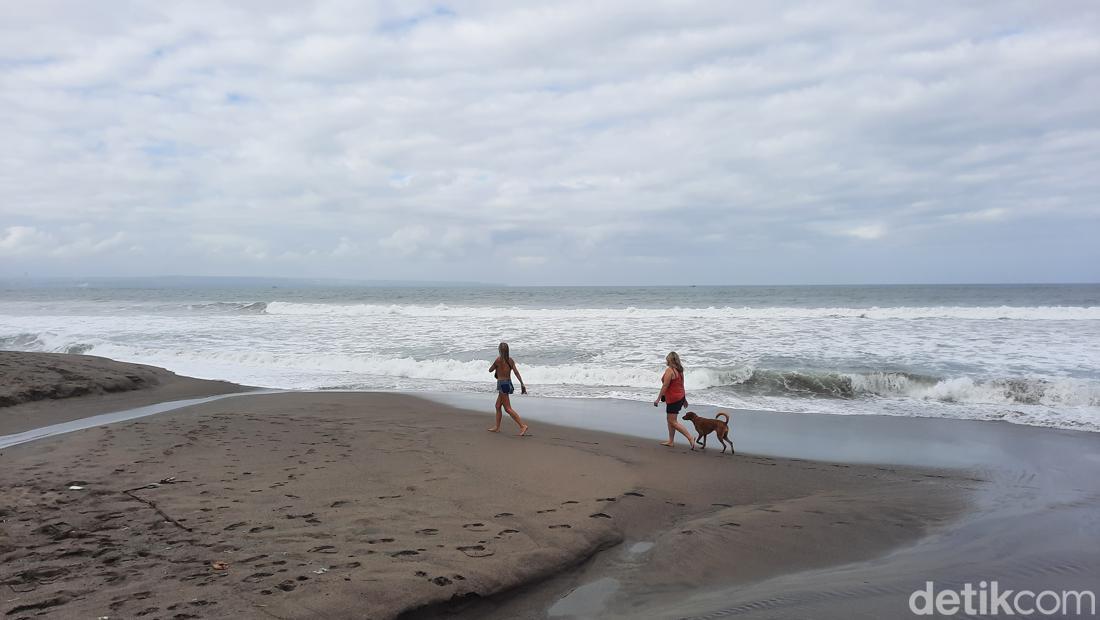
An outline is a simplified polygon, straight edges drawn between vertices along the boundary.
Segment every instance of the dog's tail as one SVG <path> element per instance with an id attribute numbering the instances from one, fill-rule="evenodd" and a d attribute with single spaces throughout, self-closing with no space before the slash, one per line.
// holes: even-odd
<path id="1" fill-rule="evenodd" d="M 725 421 L 728 425 L 730 419 L 728 414 L 724 412 L 720 412 L 716 414 L 716 419 L 717 419 L 724 417 Z"/>

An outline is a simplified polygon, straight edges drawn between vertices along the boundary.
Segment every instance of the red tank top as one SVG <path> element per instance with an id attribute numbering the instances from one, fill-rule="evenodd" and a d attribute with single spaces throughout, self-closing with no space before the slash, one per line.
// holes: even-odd
<path id="1" fill-rule="evenodd" d="M 674 370 L 675 375 L 671 380 L 665 394 L 666 402 L 670 403 L 674 403 L 686 397 L 686 392 L 684 386 L 683 374 Z"/>

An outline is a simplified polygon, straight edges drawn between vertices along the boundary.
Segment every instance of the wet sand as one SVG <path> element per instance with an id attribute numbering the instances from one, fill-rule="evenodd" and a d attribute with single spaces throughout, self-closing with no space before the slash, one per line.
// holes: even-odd
<path id="1" fill-rule="evenodd" d="M 488 432 L 491 417 L 404 395 L 353 393 L 286 393 L 238 397 L 26 443 L 0 452 L 0 582 L 7 590 L 0 601 L 0 612 L 12 616 L 183 618 L 191 617 L 388 618 L 407 611 L 426 618 L 453 612 L 460 616 L 539 617 L 587 613 L 583 599 L 561 607 L 561 586 L 619 563 L 631 564 L 629 577 L 595 598 L 615 597 L 617 610 L 662 594 L 677 597 L 875 558 L 950 528 L 983 482 L 961 471 L 819 462 L 661 447 L 653 440 L 537 422 L 527 438 Z M 69 418 L 82 415 L 80 398 L 56 402 Z"/>
<path id="2" fill-rule="evenodd" d="M 641 588 L 650 572 L 647 553 L 631 553 L 631 540 L 575 569 L 523 590 L 522 594 L 473 606 L 451 618 L 712 618 L 716 617 L 849 619 L 910 617 L 909 596 L 932 580 L 938 591 L 997 581 L 1001 590 L 1095 591 L 1100 563 L 1100 434 L 995 422 L 882 416 L 841 416 L 735 410 L 732 419 L 739 448 L 782 457 L 808 457 L 835 463 L 866 463 L 903 473 L 913 467 L 948 467 L 961 484 L 971 483 L 966 512 L 928 535 L 870 559 L 838 563 L 817 568 L 793 569 L 764 579 L 726 584 L 699 583 L 686 588 Z M 644 406 L 626 401 L 529 399 L 522 410 L 533 422 L 548 420 L 599 428 L 619 428 L 631 433 L 655 432 L 656 423 L 645 423 Z M 478 401 L 472 394 L 430 394 L 434 400 L 467 407 Z"/>

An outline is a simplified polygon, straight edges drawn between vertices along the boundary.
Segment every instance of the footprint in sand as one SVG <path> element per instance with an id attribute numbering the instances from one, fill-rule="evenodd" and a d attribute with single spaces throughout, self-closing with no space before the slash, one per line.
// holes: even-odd
<path id="1" fill-rule="evenodd" d="M 624 492 L 624 496 L 643 497 L 644 497 L 644 494 L 634 491 L 630 491 L 625 493 Z"/>
<path id="2" fill-rule="evenodd" d="M 559 524 L 555 525 L 552 525 L 548 526 L 550 530 L 551 529 L 571 529 L 572 526 L 567 524 Z"/>
<path id="3" fill-rule="evenodd" d="M 261 572 L 257 572 L 246 577 L 241 581 L 251 583 L 257 583 L 261 581 L 267 577 L 273 576 L 273 573 Z"/>
<path id="4" fill-rule="evenodd" d="M 562 502 L 562 505 L 578 504 L 580 502 L 573 500 L 569 500 Z"/>
<path id="5" fill-rule="evenodd" d="M 416 534 L 428 536 L 432 536 L 437 534 L 438 530 L 435 528 L 425 528 L 416 531 Z"/>
<path id="6" fill-rule="evenodd" d="M 484 546 L 479 544 L 479 545 L 458 546 L 455 548 L 470 557 L 487 557 L 493 555 L 494 552 L 485 548 Z"/>
<path id="7" fill-rule="evenodd" d="M 590 518 L 600 518 L 611 519 L 612 517 L 605 513 L 599 512 L 590 515 L 589 514 Z"/>
<path id="8" fill-rule="evenodd" d="M 350 501 L 346 500 L 339 500 L 334 502 L 329 506 L 332 508 L 340 507 L 346 505 L 350 503 Z"/>
<path id="9" fill-rule="evenodd" d="M 394 542 L 395 538 L 381 538 L 377 539 L 373 539 L 366 541 L 372 545 L 380 543 L 387 543 Z"/>
<path id="10" fill-rule="evenodd" d="M 234 530 L 247 525 L 247 522 L 238 522 L 228 526 L 224 528 L 225 531 L 229 531 Z"/>
<path id="11" fill-rule="evenodd" d="M 320 553 L 333 554 L 337 553 L 336 547 L 329 545 L 322 545 L 324 546 L 319 546 L 309 549 L 308 552 L 313 553 Z"/>
<path id="12" fill-rule="evenodd" d="M 514 516 L 513 513 L 507 512 L 503 512 L 495 515 L 494 514 L 494 518 L 498 518 Z"/>
<path id="13" fill-rule="evenodd" d="M 740 523 L 734 522 L 727 522 L 722 524 L 723 526 L 736 527 L 740 527 L 741 525 Z"/>
<path id="14" fill-rule="evenodd" d="M 504 529 L 499 532 L 497 536 L 502 535 L 508 534 L 519 533 L 519 531 L 514 529 Z"/>
<path id="15" fill-rule="evenodd" d="M 416 551 L 412 550 L 400 550 L 402 551 L 397 551 L 390 554 L 391 557 L 414 556 L 420 554 Z"/>
<path id="16" fill-rule="evenodd" d="M 439 576 L 429 580 L 433 583 L 438 586 L 443 586 L 450 585 L 453 583 L 451 579 L 443 576 Z"/>
<path id="17" fill-rule="evenodd" d="M 607 497 L 603 498 L 598 498 L 597 501 L 600 501 L 613 502 L 617 501 L 617 498 L 611 497 Z"/>
<path id="18" fill-rule="evenodd" d="M 487 529 L 484 524 L 479 522 L 480 523 L 474 523 L 464 524 L 463 528 L 473 531 L 486 531 Z"/>
<path id="19" fill-rule="evenodd" d="M 548 513 L 556 512 L 556 509 L 544 509 L 546 510 L 541 510 L 537 511 L 537 514 L 541 514 Z"/>

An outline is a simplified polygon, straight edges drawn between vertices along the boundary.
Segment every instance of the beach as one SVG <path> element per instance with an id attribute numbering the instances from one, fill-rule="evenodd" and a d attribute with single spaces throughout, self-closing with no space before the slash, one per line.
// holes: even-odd
<path id="1" fill-rule="evenodd" d="M 408 613 L 431 617 L 444 612 L 478 617 L 543 617 L 562 599 L 561 584 L 622 556 L 636 565 L 598 615 L 628 614 L 632 600 L 667 599 L 841 564 L 871 560 L 946 528 L 965 513 L 982 481 L 964 471 L 911 466 L 888 467 L 737 454 L 660 447 L 653 439 L 533 422 L 531 437 L 486 433 L 492 417 L 404 394 L 308 392 L 238 396 L 148 417 L 80 430 L 6 448 L 0 454 L 0 550 L 3 611 L 8 617 L 172 617 L 389 618 Z M 87 396 L 51 402 L 64 411 L 42 419 L 82 417 Z M 550 615 L 584 617 L 591 611 L 571 612 Z M 100 405 L 92 396 L 86 405 L 98 413 Z"/>
<path id="2" fill-rule="evenodd" d="M 8 2 L 0 12 L 0 118 L 5 119 L 0 196 L 0 620 L 376 619 L 389 620 L 887 620 L 913 618 L 1100 618 L 1100 174 L 1100 9 L 1096 3 L 745 2 L 308 2 Z"/>

